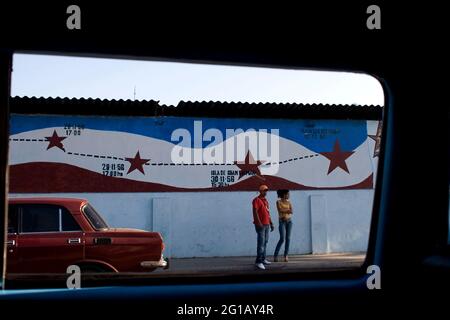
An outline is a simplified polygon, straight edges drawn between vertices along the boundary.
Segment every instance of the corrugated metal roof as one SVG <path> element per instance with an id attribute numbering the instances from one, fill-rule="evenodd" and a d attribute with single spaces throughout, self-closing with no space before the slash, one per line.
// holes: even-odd
<path id="1" fill-rule="evenodd" d="M 375 105 L 353 105 L 319 104 L 271 103 L 225 102 L 203 101 L 199 102 L 189 101 L 181 101 L 177 106 L 167 105 L 160 105 L 159 101 L 151 100 L 146 101 L 94 99 L 76 98 L 55 98 L 17 97 L 10 98 L 10 109 L 11 113 L 28 114 L 63 114 L 86 115 L 116 115 L 139 116 L 185 116 L 231 118 L 280 118 L 303 119 L 349 119 L 382 120 L 383 107 Z"/>
<path id="2" fill-rule="evenodd" d="M 237 117 L 262 118 L 289 118 L 298 119 L 302 118 L 325 119 L 356 119 L 381 120 L 383 108 L 381 106 L 365 105 L 345 105 L 315 104 L 275 103 L 252 103 L 230 102 L 215 102 L 211 101 L 195 102 L 187 102 L 181 101 L 176 108 L 184 114 L 200 116 Z"/>
<path id="3" fill-rule="evenodd" d="M 142 115 L 155 114 L 159 106 L 159 102 L 154 100 L 144 101 L 122 100 L 115 100 L 84 98 L 69 98 L 19 97 L 10 97 L 10 112 L 22 114 L 64 114 L 87 115 L 130 115 L 131 113 L 135 115 Z"/>

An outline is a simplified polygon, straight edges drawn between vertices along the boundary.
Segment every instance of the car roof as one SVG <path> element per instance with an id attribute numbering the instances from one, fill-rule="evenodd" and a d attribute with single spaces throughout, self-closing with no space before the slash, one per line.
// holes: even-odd
<path id="1" fill-rule="evenodd" d="M 76 198 L 52 197 L 16 197 L 12 198 L 9 198 L 8 201 L 10 204 L 25 203 L 43 203 L 50 204 L 71 205 L 81 205 L 84 203 L 88 202 L 86 199 Z"/>

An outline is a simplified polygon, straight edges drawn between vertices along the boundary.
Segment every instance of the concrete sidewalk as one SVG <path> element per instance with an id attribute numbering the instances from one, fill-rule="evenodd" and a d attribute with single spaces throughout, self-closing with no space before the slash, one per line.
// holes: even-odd
<path id="1" fill-rule="evenodd" d="M 181 258 L 170 260 L 169 269 L 158 269 L 152 272 L 130 273 L 125 272 L 117 273 L 94 273 L 82 274 L 81 280 L 83 287 L 89 287 L 119 285 L 140 285 L 144 283 L 152 284 L 148 281 L 166 281 L 172 278 L 179 279 L 219 277 L 224 276 L 246 276 L 262 274 L 283 274 L 309 272 L 321 272 L 350 270 L 360 267 L 364 261 L 365 253 L 338 253 L 340 254 L 302 255 L 289 255 L 289 263 L 279 262 L 268 265 L 266 270 L 256 269 L 254 262 L 255 256 L 238 257 Z M 7 287 L 11 289 L 50 288 L 66 288 L 67 274 L 7 274 L 6 280 Z M 271 261 L 271 255 L 268 260 Z"/>
<path id="2" fill-rule="evenodd" d="M 176 258 L 170 259 L 169 270 L 158 269 L 151 274 L 162 276 L 178 275 L 221 274 L 243 274 L 255 271 L 255 256 L 247 257 L 218 257 L 196 258 Z M 269 255 L 268 260 L 273 263 L 267 266 L 265 270 L 259 270 L 262 272 L 273 272 L 278 273 L 306 271 L 327 271 L 357 268 L 361 266 L 365 257 L 365 253 L 336 253 L 332 254 L 321 254 L 293 255 L 289 255 L 289 262 L 273 262 L 273 257 Z"/>

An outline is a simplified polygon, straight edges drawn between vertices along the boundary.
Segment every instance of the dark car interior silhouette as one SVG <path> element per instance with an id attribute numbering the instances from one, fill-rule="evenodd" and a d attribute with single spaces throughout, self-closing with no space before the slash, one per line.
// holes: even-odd
<path id="1" fill-rule="evenodd" d="M 171 280 L 147 282 L 137 281 L 106 283 L 104 287 L 75 290 L 8 290 L 8 281 L 1 282 L 5 289 L 0 293 L 1 311 L 37 301 L 43 306 L 51 306 L 55 300 L 68 306 L 75 301 L 81 305 L 95 304 L 95 311 L 114 315 L 126 303 L 141 311 L 158 308 L 167 317 L 177 318 L 177 307 L 185 305 L 204 305 L 273 304 L 276 318 L 283 319 L 303 311 L 352 317 L 381 314 L 386 306 L 391 304 L 401 309 L 416 308 L 444 308 L 450 281 L 450 252 L 448 242 L 449 116 L 443 105 L 430 105 L 433 97 L 429 86 L 434 82 L 427 72 L 434 68 L 435 59 L 414 60 L 410 57 L 421 47 L 422 35 L 405 33 L 408 14 L 390 5 L 383 5 L 383 26 L 381 30 L 369 30 L 366 26 L 366 9 L 369 4 L 333 4 L 301 5 L 297 8 L 244 8 L 232 7 L 209 13 L 194 12 L 177 15 L 170 8 L 144 7 L 137 4 L 112 5 L 106 9 L 102 6 L 82 2 L 82 26 L 80 30 L 67 30 L 65 22 L 67 4 L 50 5 L 36 4 L 2 10 L 0 17 L 0 173 L 1 207 L 7 207 L 8 128 L 12 57 L 15 52 L 46 53 L 98 57 L 109 57 L 206 63 L 363 72 L 376 77 L 382 84 L 385 96 L 382 139 L 368 250 L 364 264 L 356 270 L 245 277 Z M 368 267 L 374 265 L 381 269 L 381 289 L 367 288 Z M 6 211 L 2 209 L 0 235 L 5 239 Z M 424 61 L 430 65 L 423 69 Z"/>

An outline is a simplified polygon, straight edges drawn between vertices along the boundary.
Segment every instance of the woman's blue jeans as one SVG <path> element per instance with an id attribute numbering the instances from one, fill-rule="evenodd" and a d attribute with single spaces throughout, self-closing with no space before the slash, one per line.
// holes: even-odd
<path id="1" fill-rule="evenodd" d="M 279 219 L 279 228 L 280 238 L 277 244 L 276 249 L 274 255 L 276 257 L 278 256 L 280 249 L 285 241 L 285 245 L 284 256 L 287 256 L 289 251 L 290 239 L 292 226 L 292 222 L 290 218 L 287 222 L 286 220 Z"/>

